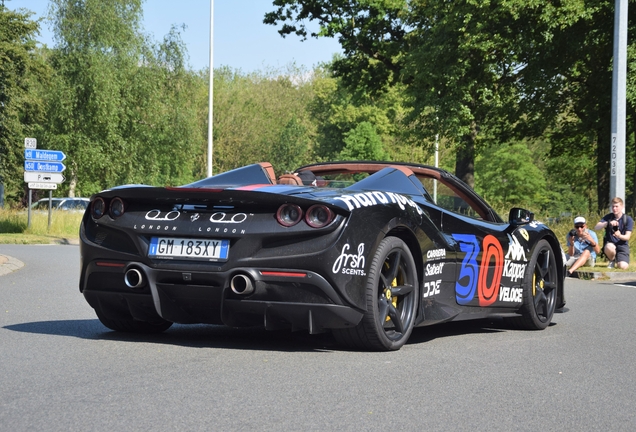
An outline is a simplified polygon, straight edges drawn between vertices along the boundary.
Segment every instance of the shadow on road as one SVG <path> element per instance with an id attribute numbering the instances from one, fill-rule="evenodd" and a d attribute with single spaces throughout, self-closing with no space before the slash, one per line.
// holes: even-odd
<path id="1" fill-rule="evenodd" d="M 293 332 L 284 330 L 278 331 L 267 331 L 262 328 L 233 328 L 217 325 L 174 325 L 162 334 L 142 334 L 115 332 L 107 329 L 96 319 L 75 320 L 44 321 L 9 325 L 3 328 L 12 331 L 45 335 L 67 336 L 91 340 L 103 340 L 127 342 L 142 342 L 198 348 L 212 348 L 277 351 L 286 352 L 312 352 L 349 351 L 338 346 L 329 332 L 312 336 L 305 331 Z M 503 320 L 493 319 L 483 319 L 481 320 L 454 322 L 425 327 L 415 328 L 408 342 L 409 345 L 423 343 L 440 338 L 445 338 L 469 334 L 483 334 L 510 331 Z"/>

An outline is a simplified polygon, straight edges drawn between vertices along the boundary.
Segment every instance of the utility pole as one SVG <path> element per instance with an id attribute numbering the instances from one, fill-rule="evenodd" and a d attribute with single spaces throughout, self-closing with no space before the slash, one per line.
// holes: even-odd
<path id="1" fill-rule="evenodd" d="M 210 0 L 210 44 L 209 67 L 209 105 L 208 128 L 208 140 L 207 163 L 207 176 L 210 177 L 213 175 L 213 44 L 214 24 L 213 26 L 214 18 L 214 0 Z"/>
<path id="2" fill-rule="evenodd" d="M 625 158 L 626 136 L 626 81 L 627 59 L 627 46 L 628 0 L 615 0 L 614 46 L 613 55 L 612 103 L 611 122 L 610 167 L 610 198 L 619 197 L 625 200 Z"/>

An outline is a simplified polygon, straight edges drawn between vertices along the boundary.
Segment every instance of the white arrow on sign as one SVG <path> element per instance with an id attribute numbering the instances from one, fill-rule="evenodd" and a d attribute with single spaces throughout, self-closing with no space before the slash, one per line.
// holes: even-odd
<path id="1" fill-rule="evenodd" d="M 57 184 L 65 182 L 65 177 L 60 173 L 54 173 L 34 172 L 24 171 L 24 181 L 27 182 L 52 183 L 56 183 Z"/>
<path id="2" fill-rule="evenodd" d="M 28 183 L 29 190 L 30 189 L 37 189 L 56 190 L 57 188 L 57 184 L 53 183 L 46 183 L 30 182 L 32 183 Z"/>

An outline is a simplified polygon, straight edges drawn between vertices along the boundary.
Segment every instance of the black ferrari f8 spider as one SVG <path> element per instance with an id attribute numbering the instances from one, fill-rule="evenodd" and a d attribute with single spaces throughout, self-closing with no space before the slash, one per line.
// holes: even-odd
<path id="1" fill-rule="evenodd" d="M 179 187 L 121 186 L 94 195 L 81 223 L 81 267 L 80 290 L 105 326 L 116 331 L 162 332 L 175 323 L 211 323 L 236 327 L 258 325 L 270 329 L 307 330 L 310 334 L 331 331 L 338 342 L 354 349 L 397 350 L 406 343 L 414 327 L 459 320 L 500 316 L 519 329 L 544 329 L 550 324 L 555 310 L 564 306 L 564 255 L 555 234 L 529 211 L 514 207 L 505 221 L 467 185 L 444 170 L 422 165 L 381 162 L 338 162 L 309 165 L 276 179 L 270 163 L 253 164 Z"/>

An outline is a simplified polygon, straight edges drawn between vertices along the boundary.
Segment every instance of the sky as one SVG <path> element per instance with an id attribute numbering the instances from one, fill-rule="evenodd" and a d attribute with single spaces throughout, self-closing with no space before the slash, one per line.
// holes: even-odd
<path id="1" fill-rule="evenodd" d="M 283 38 L 278 34 L 276 26 L 263 24 L 264 13 L 275 10 L 271 0 L 145 0 L 143 24 L 145 32 L 153 35 L 154 40 L 158 42 L 168 33 L 172 25 L 186 24 L 186 29 L 182 33 L 182 38 L 188 49 L 190 67 L 196 71 L 209 67 L 210 21 L 210 3 L 214 2 L 214 68 L 228 66 L 246 73 L 270 69 L 282 69 L 292 64 L 310 69 L 322 62 L 330 61 L 334 53 L 343 52 L 335 39 L 324 38 L 318 39 L 309 38 L 303 42 L 298 36 L 292 35 Z M 23 8 L 35 12 L 34 19 L 44 17 L 48 8 L 49 0 L 4 0 L 6 6 L 12 10 Z M 39 41 L 50 46 L 54 44 L 51 32 L 46 23 L 42 23 Z"/>

